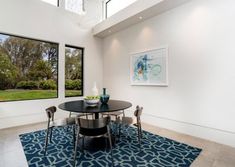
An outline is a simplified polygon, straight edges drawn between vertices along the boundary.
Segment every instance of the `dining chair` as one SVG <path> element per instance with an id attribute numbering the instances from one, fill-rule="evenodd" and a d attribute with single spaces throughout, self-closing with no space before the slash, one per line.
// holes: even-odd
<path id="1" fill-rule="evenodd" d="M 74 125 L 75 123 L 75 118 L 71 117 L 72 118 L 67 118 L 56 120 L 54 118 L 55 112 L 56 114 L 57 108 L 54 106 L 52 106 L 46 109 L 47 118 L 48 118 L 46 134 L 45 142 L 44 155 L 46 155 L 48 143 L 48 136 L 50 140 L 51 143 L 52 140 L 52 136 L 54 126 L 55 127 L 60 127 L 68 125 Z M 74 137 L 73 140 L 75 144 L 75 128 L 73 128 L 73 135 Z"/>
<path id="2" fill-rule="evenodd" d="M 119 116 L 120 118 L 121 114 L 124 118 L 125 117 L 125 113 L 123 109 L 122 111 L 108 112 L 106 112 L 102 113 L 102 117 L 105 116 L 110 116 L 112 119 L 112 115 L 115 119 L 112 121 L 115 125 L 116 124 L 115 126 L 116 128 L 115 132 L 116 130 L 115 135 L 115 143 L 117 138 L 118 124 L 118 120 L 117 122 Z"/>
<path id="3" fill-rule="evenodd" d="M 140 118 L 142 114 L 143 108 L 144 107 L 139 107 L 137 104 L 136 109 L 134 112 L 134 116 L 136 117 L 136 123 L 133 124 L 134 120 L 132 117 L 129 117 L 125 116 L 121 118 L 119 116 L 117 122 L 118 122 L 120 126 L 119 127 L 119 135 L 120 137 L 121 126 L 126 125 L 126 126 L 128 125 L 132 125 L 132 124 L 136 126 L 137 126 L 137 133 L 138 137 L 139 147 L 141 150 L 141 143 L 142 133 L 141 120 Z M 128 134 L 128 131 L 127 132 Z"/>
<path id="4" fill-rule="evenodd" d="M 79 141 L 82 137 L 82 153 L 84 149 L 84 143 L 85 137 L 90 137 L 95 138 L 104 136 L 108 138 L 110 147 L 111 155 L 112 166 L 114 166 L 113 156 L 112 145 L 110 130 L 110 117 L 108 116 L 109 117 L 105 117 L 97 119 L 86 119 L 78 117 L 76 117 L 76 121 L 77 131 L 75 148 L 74 159 L 74 166 L 76 166 L 77 148 L 79 144 Z"/>

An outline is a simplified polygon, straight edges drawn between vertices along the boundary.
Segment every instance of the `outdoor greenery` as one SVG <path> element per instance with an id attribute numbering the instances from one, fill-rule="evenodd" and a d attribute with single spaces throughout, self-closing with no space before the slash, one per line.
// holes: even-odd
<path id="1" fill-rule="evenodd" d="M 38 99 L 42 99 L 55 98 L 57 97 L 57 91 L 55 90 L 17 90 L 13 89 L 15 90 L 0 90 L 0 101 L 12 101 L 21 99 L 22 100 Z M 81 92 L 80 90 L 67 90 L 66 92 L 66 96 L 76 96 L 82 93 Z"/>
<path id="2" fill-rule="evenodd" d="M 81 90 L 66 90 L 65 95 L 66 97 L 70 97 L 79 96 L 82 94 Z"/>
<path id="3" fill-rule="evenodd" d="M 83 52 L 82 48 L 79 48 L 70 46 L 66 46 L 65 51 L 65 95 L 66 97 L 77 96 L 81 96 L 82 94 L 82 84 L 83 86 L 82 79 L 82 68 L 83 70 L 82 64 L 82 60 Z"/>
<path id="4" fill-rule="evenodd" d="M 42 99 L 55 98 L 57 97 L 57 91 L 55 90 L 19 90 L 15 89 L 13 90 L 10 89 L 6 90 L 0 90 L 0 101 L 9 101 L 22 100 L 38 99 Z"/>
<path id="5" fill-rule="evenodd" d="M 0 97 L 0 101 L 21 100 L 31 99 L 52 98 L 57 97 L 57 77 L 58 69 L 57 71 L 58 61 L 58 44 L 36 40 L 24 38 L 8 35 L 0 34 Z"/>

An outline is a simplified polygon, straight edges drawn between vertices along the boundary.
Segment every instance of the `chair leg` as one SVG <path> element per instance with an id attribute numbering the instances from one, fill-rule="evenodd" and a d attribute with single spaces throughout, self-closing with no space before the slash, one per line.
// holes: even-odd
<path id="1" fill-rule="evenodd" d="M 138 125 L 137 129 L 138 131 L 138 136 L 139 148 L 141 152 L 141 132 L 140 128 L 141 128 L 139 124 Z"/>
<path id="2" fill-rule="evenodd" d="M 126 135 L 129 141 L 131 139 L 131 135 L 129 134 L 128 127 L 130 125 L 126 124 L 125 123 L 125 127 Z"/>
<path id="3" fill-rule="evenodd" d="M 76 139 L 75 135 L 76 137 L 75 128 L 76 128 L 75 125 L 71 128 L 73 128 L 73 145 L 75 146 Z"/>
<path id="4" fill-rule="evenodd" d="M 82 141 L 82 151 L 84 154 L 84 148 L 85 140 L 85 136 L 83 136 Z"/>
<path id="5" fill-rule="evenodd" d="M 44 157 L 46 154 L 48 143 L 49 132 L 50 128 L 47 128 L 47 132 L 45 140 L 45 144 L 44 153 Z"/>
<path id="6" fill-rule="evenodd" d="M 76 162 L 77 150 L 78 145 L 79 141 L 79 129 L 78 127 L 76 138 L 75 147 L 74 160 L 74 167 L 76 166 Z"/>
<path id="7" fill-rule="evenodd" d="M 113 153 L 112 146 L 112 142 L 111 138 L 110 129 L 108 125 L 107 124 L 107 129 L 109 141 L 111 153 L 112 166 L 114 167 Z"/>
<path id="8" fill-rule="evenodd" d="M 141 138 L 143 138 L 143 134 L 142 129 L 141 122 L 139 123 L 140 127 L 140 132 Z"/>
<path id="9" fill-rule="evenodd" d="M 50 142 L 52 142 L 52 135 L 53 127 L 51 127 L 50 130 L 50 136 L 49 139 L 50 137 Z"/>

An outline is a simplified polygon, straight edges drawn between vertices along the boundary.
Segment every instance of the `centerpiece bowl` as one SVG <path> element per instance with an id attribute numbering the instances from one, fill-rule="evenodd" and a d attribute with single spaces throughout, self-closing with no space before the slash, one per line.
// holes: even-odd
<path id="1" fill-rule="evenodd" d="M 84 98 L 84 102 L 88 105 L 86 106 L 94 107 L 98 105 L 99 103 L 99 101 L 100 97 L 98 96 L 87 96 Z"/>

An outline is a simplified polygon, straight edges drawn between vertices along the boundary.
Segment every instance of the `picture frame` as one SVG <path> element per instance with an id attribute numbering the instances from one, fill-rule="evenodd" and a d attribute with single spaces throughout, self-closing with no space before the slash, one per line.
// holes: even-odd
<path id="1" fill-rule="evenodd" d="M 168 46 L 162 46 L 157 48 L 136 53 L 132 53 L 130 57 L 130 79 L 131 85 L 136 85 L 157 86 L 168 86 Z"/>

